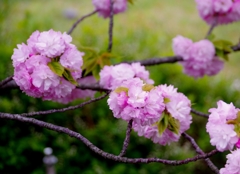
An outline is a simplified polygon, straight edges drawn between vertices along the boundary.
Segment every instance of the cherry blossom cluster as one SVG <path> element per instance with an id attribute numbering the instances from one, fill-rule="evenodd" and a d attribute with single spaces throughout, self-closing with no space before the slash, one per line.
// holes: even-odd
<path id="1" fill-rule="evenodd" d="M 205 75 L 214 75 L 218 73 L 223 67 L 224 66 L 224 62 L 218 58 L 215 54 L 215 48 L 211 41 L 205 39 L 197 42 L 193 43 L 193 41 L 189 39 L 179 35 L 173 39 L 173 45 L 172 45 L 175 55 L 181 56 L 183 58 L 183 62 L 179 62 L 183 65 L 184 69 L 184 73 L 185 73 L 196 78 L 198 77 L 202 77 Z"/>
<path id="2" fill-rule="evenodd" d="M 41 98 L 44 100 L 52 100 L 64 103 L 74 100 L 82 94 L 81 90 L 76 89 L 76 83 L 81 81 L 81 76 L 82 72 L 81 67 L 83 63 L 82 56 L 85 54 L 79 51 L 72 43 L 71 45 L 72 37 L 64 33 L 58 32 L 51 30 L 42 32 L 36 31 L 30 36 L 31 37 L 27 40 L 27 44 L 22 43 L 17 45 L 17 49 L 14 49 L 14 54 L 13 52 L 12 58 L 14 69 L 14 76 L 13 78 L 22 91 L 23 91 L 28 95 L 34 97 Z"/>
<path id="3" fill-rule="evenodd" d="M 210 25 L 228 24 L 229 23 L 240 20 L 240 0 L 195 0 L 199 13 L 203 20 L 204 20 Z"/>
<path id="4" fill-rule="evenodd" d="M 140 63 L 134 63 L 130 64 L 124 63 L 119 64 L 114 66 L 104 66 L 104 67 L 100 72 L 100 85 L 108 89 L 114 89 L 120 86 L 126 80 L 131 79 L 136 77 L 141 78 L 144 82 L 148 84 L 152 84 L 154 83 L 153 80 L 149 79 L 149 73 L 145 68 L 145 67 L 140 65 Z"/>
<path id="5" fill-rule="evenodd" d="M 225 168 L 221 168 L 220 170 L 220 174 L 239 174 L 240 172 L 240 149 L 235 149 L 237 150 L 232 151 L 230 155 L 229 153 L 227 156 L 227 165 L 226 163 Z"/>
<path id="6" fill-rule="evenodd" d="M 228 104 L 220 100 L 220 101 L 217 102 L 217 108 L 213 108 L 209 109 L 210 114 L 209 117 L 208 122 L 206 126 L 207 132 L 209 133 L 210 137 L 210 143 L 214 146 L 220 151 L 231 150 L 233 149 L 235 145 L 239 147 L 240 124 L 240 120 L 239 109 L 235 107 L 232 103 Z"/>
<path id="7" fill-rule="evenodd" d="M 95 7 L 95 8 L 98 12 L 99 16 L 101 16 L 105 18 L 111 17 L 110 16 L 110 11 L 111 13 L 110 7 L 111 1 L 109 0 L 92 0 L 92 2 Z M 113 7 L 113 13 L 116 14 L 123 12 L 127 9 L 127 0 L 114 0 Z"/>
<path id="8" fill-rule="evenodd" d="M 192 118 L 190 114 L 191 106 L 190 100 L 185 96 L 181 93 L 177 92 L 177 89 L 172 86 L 161 85 L 154 87 L 153 85 L 144 83 L 140 78 L 135 78 L 124 81 L 121 86 L 112 91 L 107 102 L 109 106 L 113 113 L 114 117 L 122 119 L 128 121 L 133 119 L 133 129 L 137 132 L 139 136 L 143 136 L 150 139 L 155 143 L 158 143 L 164 145 L 168 144 L 179 139 L 181 134 L 182 133 L 190 128 L 191 120 Z"/>

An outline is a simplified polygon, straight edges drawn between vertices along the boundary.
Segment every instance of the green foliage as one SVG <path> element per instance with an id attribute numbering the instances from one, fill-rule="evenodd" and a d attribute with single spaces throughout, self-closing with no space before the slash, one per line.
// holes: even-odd
<path id="1" fill-rule="evenodd" d="M 48 63 L 48 67 L 57 75 L 61 77 L 63 76 L 64 71 L 64 67 L 57 61 L 52 61 Z"/>
<path id="2" fill-rule="evenodd" d="M 111 65 L 110 60 L 113 56 L 114 55 L 108 52 L 99 52 L 95 49 L 88 47 L 80 47 L 80 51 L 81 49 L 85 54 L 83 57 L 83 61 L 84 63 L 82 67 L 82 68 L 84 71 L 84 76 L 85 76 L 91 73 L 98 81 L 100 77 L 99 74 L 101 69 L 106 65 Z"/>
<path id="3" fill-rule="evenodd" d="M 216 40 L 214 41 L 213 42 L 213 43 L 215 47 L 217 56 L 224 58 L 226 60 L 228 60 L 228 54 L 232 52 L 233 52 L 231 48 L 231 46 L 232 46 L 234 45 L 230 42 L 225 40 Z"/>
<path id="4" fill-rule="evenodd" d="M 174 118 L 168 113 L 164 113 L 163 115 L 162 113 L 161 120 L 160 118 L 159 122 L 155 123 L 157 125 L 159 133 L 160 133 L 161 136 L 166 129 L 167 129 L 176 134 L 179 134 L 180 125 L 179 121 Z"/>

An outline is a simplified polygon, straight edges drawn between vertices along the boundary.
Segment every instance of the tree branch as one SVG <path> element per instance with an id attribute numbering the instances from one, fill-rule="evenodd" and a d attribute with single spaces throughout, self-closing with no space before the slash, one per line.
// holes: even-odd
<path id="1" fill-rule="evenodd" d="M 182 133 L 183 138 L 184 137 L 191 142 L 192 145 L 198 154 L 204 155 L 205 154 L 197 144 L 193 138 L 186 133 Z M 214 173 L 219 174 L 219 170 L 218 169 L 212 162 L 209 158 L 206 158 L 205 161 L 209 167 Z"/>
<path id="2" fill-rule="evenodd" d="M 128 147 L 130 140 L 130 136 L 132 128 L 132 124 L 133 120 L 130 120 L 127 127 L 126 135 L 123 145 L 121 152 L 119 155 L 121 157 L 125 155 L 126 153 L 126 151 Z"/>
<path id="3" fill-rule="evenodd" d="M 167 57 L 153 58 L 151 58 L 147 59 L 138 61 L 129 61 L 124 63 L 130 63 L 128 64 L 138 62 L 142 65 L 145 66 L 150 66 L 162 64 L 169 63 L 175 63 L 179 61 L 183 61 L 183 58 L 179 56 L 171 56 Z"/>
<path id="4" fill-rule="evenodd" d="M 113 39 L 113 29 L 114 19 L 113 21 L 114 15 L 113 7 L 114 3 L 114 0 L 110 0 L 110 14 L 109 29 L 109 33 L 108 31 L 109 35 L 109 42 L 107 51 L 110 52 L 112 51 Z"/>
<path id="5" fill-rule="evenodd" d="M 191 112 L 199 116 L 207 118 L 209 117 L 209 114 L 206 114 L 199 111 L 197 111 L 192 108 L 191 107 Z"/>
<path id="6" fill-rule="evenodd" d="M 94 145 L 86 138 L 79 133 L 73 131 L 67 128 L 59 126 L 49 123 L 38 120 L 37 119 L 24 117 L 20 115 L 14 114 L 16 115 L 5 113 L 0 113 L 0 118 L 15 120 L 22 122 L 29 123 L 35 125 L 52 130 L 57 132 L 64 133 L 81 141 L 91 150 L 95 153 L 107 159 L 119 162 L 128 163 L 147 163 L 156 162 L 165 164 L 170 165 L 178 165 L 187 164 L 187 163 L 207 158 L 219 152 L 216 150 L 214 150 L 210 152 L 203 155 L 196 155 L 195 157 L 182 160 L 168 160 L 156 158 L 130 158 L 117 156 L 106 152 L 100 149 Z"/>
<path id="7" fill-rule="evenodd" d="M 97 10 L 96 10 L 92 12 L 83 16 L 75 22 L 71 28 L 71 29 L 66 33 L 70 35 L 80 22 L 82 21 L 86 18 L 91 16 L 96 13 L 97 13 Z"/>
<path id="8" fill-rule="evenodd" d="M 211 25 L 205 37 L 205 39 L 209 39 L 208 38 L 211 34 L 216 25 L 214 24 L 212 25 Z"/>
<path id="9" fill-rule="evenodd" d="M 41 115 L 51 114 L 55 113 L 64 112 L 70 110 L 72 110 L 80 108 L 86 105 L 100 100 L 106 97 L 109 93 L 110 92 L 105 92 L 107 93 L 97 98 L 93 99 L 90 100 L 82 103 L 78 105 L 72 106 L 65 108 L 57 109 L 53 109 L 45 111 L 41 111 L 28 113 L 18 114 L 11 114 L 14 115 L 20 115 L 25 117 L 29 117 Z M 0 113 L 3 114 L 5 113 Z"/>
<path id="10" fill-rule="evenodd" d="M 100 83 L 97 83 L 93 84 L 89 84 L 91 85 L 87 84 L 82 85 L 82 84 L 77 86 L 76 88 L 84 90 L 87 89 L 88 90 L 99 91 L 108 92 L 111 90 L 102 87 L 98 84 Z"/>
<path id="11" fill-rule="evenodd" d="M 0 88 L 9 82 L 13 80 L 13 76 L 9 76 L 11 77 L 8 77 L 0 82 Z"/>

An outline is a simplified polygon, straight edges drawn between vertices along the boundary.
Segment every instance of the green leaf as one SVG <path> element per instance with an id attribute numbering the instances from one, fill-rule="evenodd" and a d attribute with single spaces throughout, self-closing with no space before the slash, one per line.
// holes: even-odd
<path id="1" fill-rule="evenodd" d="M 170 102 L 170 99 L 168 98 L 164 98 L 164 103 L 166 104 Z"/>
<path id="2" fill-rule="evenodd" d="M 240 124 L 236 124 L 234 127 L 234 130 L 237 134 L 239 138 L 240 136 Z"/>
<path id="3" fill-rule="evenodd" d="M 86 60 L 83 65 L 82 68 L 84 71 L 85 69 L 84 76 L 92 72 L 97 65 L 97 63 L 95 59 L 88 59 L 90 60 Z"/>
<path id="4" fill-rule="evenodd" d="M 215 36 L 212 32 L 207 38 L 209 40 L 213 42 L 215 38 Z"/>
<path id="5" fill-rule="evenodd" d="M 219 49 L 223 50 L 224 48 L 229 47 L 233 45 L 231 42 L 224 40 L 217 40 L 213 41 L 214 46 Z"/>
<path id="6" fill-rule="evenodd" d="M 96 80 L 100 80 L 100 74 L 99 74 L 101 70 L 100 66 L 99 65 L 95 65 L 97 66 L 92 70 L 92 73 Z"/>
<path id="7" fill-rule="evenodd" d="M 64 72 L 64 67 L 58 62 L 53 61 L 48 63 L 48 67 L 57 75 L 61 77 L 62 77 L 62 76 Z"/>
<path id="8" fill-rule="evenodd" d="M 160 135 L 162 135 L 164 131 L 168 128 L 168 114 L 163 113 L 161 118 L 157 125 L 158 129 Z"/>
<path id="9" fill-rule="evenodd" d="M 115 89 L 114 92 L 118 93 L 118 94 L 122 92 L 124 92 L 128 93 L 128 88 L 124 87 L 119 87 Z"/>
<path id="10" fill-rule="evenodd" d="M 149 84 L 145 84 L 142 88 L 143 91 L 148 91 L 148 92 L 152 90 L 154 87 L 153 85 Z"/>
<path id="11" fill-rule="evenodd" d="M 129 3 L 133 5 L 134 4 L 133 0 L 127 0 Z"/>
<path id="12" fill-rule="evenodd" d="M 169 119 L 168 129 L 171 131 L 176 134 L 179 134 L 180 126 L 180 124 L 178 120 L 169 115 L 168 121 Z"/>
<path id="13" fill-rule="evenodd" d="M 106 65 L 111 65 L 110 60 L 111 56 L 112 57 L 114 56 L 110 53 L 106 52 L 103 53 L 98 56 L 97 62 L 100 66 L 102 68 Z"/>
<path id="14" fill-rule="evenodd" d="M 70 71 L 66 69 L 64 69 L 63 76 L 65 79 L 74 85 L 76 85 L 77 87 L 78 84 L 74 79 L 72 76 Z"/>
<path id="15" fill-rule="evenodd" d="M 217 48 L 216 49 L 216 54 L 217 56 L 222 58 L 226 60 L 227 62 L 228 60 L 228 55 L 223 51 L 225 50 L 221 50 Z"/>

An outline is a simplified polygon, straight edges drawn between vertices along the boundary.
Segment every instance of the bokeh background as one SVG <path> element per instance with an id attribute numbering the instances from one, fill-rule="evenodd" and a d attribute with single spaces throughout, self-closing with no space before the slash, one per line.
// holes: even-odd
<path id="1" fill-rule="evenodd" d="M 45 170 L 42 160 L 44 156 L 42 151 L 46 147 L 52 147 L 54 155 L 58 158 L 58 162 L 55 166 L 57 174 L 73 174 L 77 173 L 86 174 L 120 174 L 124 173 L 137 174 L 147 174 L 151 173 L 160 174 L 212 173 L 203 160 L 180 166 L 168 166 L 157 163 L 145 164 L 127 164 L 110 161 L 92 153 L 83 143 L 66 135 L 54 132 L 46 129 L 15 121 L 0 119 L 0 173 L 7 174 L 19 173 L 44 174 Z M 174 0 L 135 0 L 134 5 L 129 5 L 126 12 L 115 16 L 114 23 L 113 53 L 117 56 L 111 62 L 116 63 L 131 60 L 139 60 L 173 55 L 171 47 L 172 39 L 179 34 L 197 41 L 204 38 L 209 28 L 199 17 L 194 0 L 186 0 L 182 1 Z M 78 18 L 94 10 L 90 0 L 0 0 L 0 79 L 4 79 L 13 74 L 11 56 L 16 45 L 26 41 L 34 30 L 45 31 L 51 29 L 63 32 L 68 31 Z M 233 102 L 236 107 L 240 107 L 240 81 L 239 76 L 240 70 L 239 65 L 240 53 L 232 53 L 224 68 L 217 76 L 195 79 L 182 73 L 182 67 L 178 64 L 168 64 L 146 67 L 151 73 L 151 78 L 155 80 L 155 84 L 172 84 L 191 99 L 194 109 L 207 113 L 208 109 L 216 106 L 217 100 L 223 100 L 228 103 Z M 119 154 L 124 138 L 127 124 L 123 121 L 115 119 L 108 107 L 105 99 L 73 111 L 35 117 L 41 120 L 67 127 L 82 134 L 101 149 L 114 154 Z M 154 144 L 149 140 L 139 136 L 133 131 L 127 156 L 135 158 L 140 157 L 155 157 L 179 160 L 194 156 L 196 154 L 189 143 L 183 139 L 168 146 L 162 146 Z M 0 112 L 19 113 L 52 109 L 64 107 L 82 102 L 81 100 L 65 105 L 33 98 L 27 96 L 19 90 L 0 90 Z M 95 15 L 83 21 L 74 31 L 72 35 L 74 44 L 78 46 L 87 46 L 106 51 L 108 42 L 108 20 L 99 17 Z M 200 147 L 206 152 L 214 149 L 209 142 L 209 137 L 205 129 L 207 119 L 193 115 L 193 123 L 188 133 L 195 138 Z M 234 43 L 238 43 L 240 34 L 239 23 L 217 27 L 214 31 L 216 38 L 229 40 Z M 220 168 L 224 166 L 227 152 L 218 154 L 211 158 L 216 165 Z"/>

